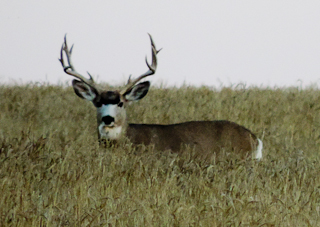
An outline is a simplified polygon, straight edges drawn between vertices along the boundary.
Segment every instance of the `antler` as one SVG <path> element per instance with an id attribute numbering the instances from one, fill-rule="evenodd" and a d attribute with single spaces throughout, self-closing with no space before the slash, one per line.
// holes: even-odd
<path id="1" fill-rule="evenodd" d="M 71 56 L 73 48 L 73 44 L 69 50 L 68 47 L 66 38 L 66 34 L 64 38 L 64 42 L 62 45 L 60 53 L 60 57 L 59 61 L 60 61 L 64 70 L 64 72 L 79 79 L 86 84 L 92 87 L 96 87 L 93 85 L 95 84 L 93 79 L 91 75 L 87 72 L 90 78 L 88 79 L 83 76 L 76 71 L 73 65 L 71 60 Z M 65 63 L 63 57 L 63 51 L 64 51 L 67 57 L 68 65 L 65 65 Z"/>
<path id="2" fill-rule="evenodd" d="M 162 49 L 158 50 L 157 51 L 153 40 L 151 35 L 149 34 L 148 34 L 150 38 L 151 42 L 152 58 L 152 64 L 150 65 L 147 60 L 147 56 L 146 59 L 146 63 L 149 69 L 147 72 L 141 75 L 137 78 L 133 80 L 131 80 L 131 76 L 130 76 L 127 84 L 124 89 L 120 91 L 121 96 L 122 95 L 124 94 L 134 87 L 134 85 L 144 78 L 151 75 L 155 74 L 157 66 L 157 56 L 156 56 L 160 51 Z"/>

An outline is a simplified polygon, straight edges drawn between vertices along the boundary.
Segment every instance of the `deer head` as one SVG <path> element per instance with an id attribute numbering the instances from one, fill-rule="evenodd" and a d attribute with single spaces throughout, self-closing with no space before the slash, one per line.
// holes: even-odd
<path id="1" fill-rule="evenodd" d="M 71 57 L 73 46 L 73 44 L 69 50 L 67 43 L 66 36 L 62 45 L 59 62 L 61 62 L 64 72 L 76 78 L 72 81 L 72 85 L 77 96 L 92 102 L 97 110 L 97 123 L 99 139 L 117 140 L 125 129 L 126 125 L 126 111 L 125 109 L 128 103 L 142 99 L 148 92 L 151 83 L 148 81 L 137 83 L 144 78 L 155 74 L 157 66 L 157 54 L 161 49 L 157 51 L 150 33 L 149 35 L 151 41 L 152 59 L 151 66 L 148 62 L 146 57 L 146 63 L 148 67 L 148 71 L 133 80 L 129 79 L 127 85 L 121 90 L 110 91 L 103 89 L 99 89 L 95 83 L 91 75 L 88 72 L 89 80 L 77 72 L 72 64 Z M 65 54 L 67 62 L 63 59 Z"/>

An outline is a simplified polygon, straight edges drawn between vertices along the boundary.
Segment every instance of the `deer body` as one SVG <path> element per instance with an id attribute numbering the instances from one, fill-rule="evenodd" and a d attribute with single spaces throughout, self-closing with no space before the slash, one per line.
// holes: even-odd
<path id="1" fill-rule="evenodd" d="M 241 152 L 244 154 L 254 150 L 258 150 L 260 142 L 253 133 L 244 127 L 232 122 L 224 120 L 219 121 L 193 121 L 176 124 L 167 125 L 147 124 L 129 124 L 127 130 L 126 135 L 134 145 L 143 144 L 148 145 L 153 144 L 156 150 L 170 150 L 174 152 L 179 152 L 181 148 L 181 145 L 186 145 L 202 153 L 207 151 L 216 152 L 224 148 L 230 148 L 235 152 Z M 261 156 L 259 153 L 261 148 L 254 157 Z"/>
<path id="2" fill-rule="evenodd" d="M 133 81 L 129 80 L 125 88 L 120 91 L 108 91 L 98 89 L 91 76 L 87 79 L 77 72 L 75 70 L 71 60 L 72 46 L 70 50 L 68 48 L 66 38 L 62 46 L 60 61 L 66 73 L 77 78 L 71 82 L 75 92 L 79 97 L 92 102 L 97 110 L 97 124 L 99 140 L 107 140 L 116 141 L 125 136 L 135 145 L 143 144 L 146 145 L 154 145 L 156 150 L 170 150 L 174 152 L 179 152 L 182 145 L 186 145 L 194 149 L 200 153 L 208 153 L 219 152 L 222 148 L 231 149 L 235 152 L 245 155 L 251 152 L 254 158 L 258 159 L 262 159 L 262 141 L 258 139 L 252 132 L 244 127 L 232 122 L 224 120 L 220 121 L 193 121 L 176 124 L 167 125 L 149 124 L 127 124 L 126 113 L 125 108 L 130 102 L 140 100 L 148 93 L 150 85 L 149 81 L 137 83 L 142 79 L 155 73 L 157 66 L 157 51 L 150 34 L 152 54 L 152 63 L 151 65 L 146 61 L 149 70 Z M 68 64 L 66 65 L 63 58 L 64 52 L 67 57 Z"/>

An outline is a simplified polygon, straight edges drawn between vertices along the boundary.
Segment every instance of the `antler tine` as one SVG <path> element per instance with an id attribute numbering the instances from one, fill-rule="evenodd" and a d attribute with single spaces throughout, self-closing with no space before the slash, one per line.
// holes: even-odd
<path id="1" fill-rule="evenodd" d="M 76 71 L 73 65 L 71 60 L 71 56 L 73 48 L 73 44 L 69 50 L 67 43 L 66 34 L 64 38 L 64 42 L 62 45 L 60 53 L 60 57 L 59 61 L 61 62 L 64 72 L 79 79 L 86 84 L 92 87 L 96 87 L 94 85 L 94 81 L 92 77 L 88 72 L 88 74 L 90 78 L 88 79 L 83 76 Z M 63 54 L 64 51 L 66 56 L 68 64 L 66 65 L 64 61 Z"/>
<path id="2" fill-rule="evenodd" d="M 161 49 L 157 50 L 151 35 L 148 32 L 149 38 L 150 36 L 152 55 L 152 61 L 151 66 L 148 62 L 147 57 L 146 58 L 146 63 L 149 69 L 147 72 L 141 75 L 137 78 L 133 80 L 131 80 L 131 74 L 130 76 L 127 84 L 124 89 L 120 91 L 120 94 L 124 94 L 131 89 L 137 83 L 144 78 L 151 75 L 155 74 L 157 67 L 157 55 Z"/>

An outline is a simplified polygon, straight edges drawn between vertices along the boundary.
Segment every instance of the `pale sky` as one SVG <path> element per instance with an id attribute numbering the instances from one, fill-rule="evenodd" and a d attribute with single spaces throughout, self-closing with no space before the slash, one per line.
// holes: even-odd
<path id="1" fill-rule="evenodd" d="M 74 44 L 73 61 L 75 68 L 85 76 L 88 70 L 98 82 L 106 82 L 116 85 L 123 84 L 131 73 L 135 77 L 147 71 L 145 56 L 151 57 L 150 41 L 147 32 L 152 35 L 157 47 L 163 49 L 158 56 L 158 70 L 151 80 L 154 84 L 162 82 L 168 85 L 179 85 L 183 84 L 216 86 L 242 83 L 259 86 L 296 86 L 314 83 L 320 84 L 320 0 L 301 1 L 291 0 L 274 0 L 208 1 L 170 0 L 152 1 L 143 0 L 133 1 L 126 0 L 118 1 L 74 1 L 63 0 L 47 1 L 35 1 L 1 0 L 0 5 L 0 83 L 48 82 L 53 83 L 71 81 L 72 77 L 64 73 L 58 59 L 63 38 L 66 32 L 69 45 Z"/>

